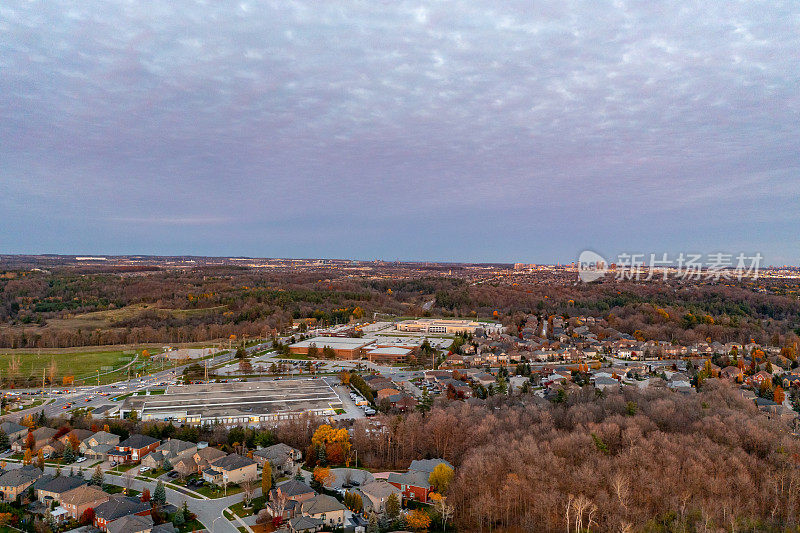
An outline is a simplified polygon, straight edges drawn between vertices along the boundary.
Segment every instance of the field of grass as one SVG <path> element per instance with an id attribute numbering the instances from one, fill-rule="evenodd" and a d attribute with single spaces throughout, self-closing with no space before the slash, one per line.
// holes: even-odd
<path id="1" fill-rule="evenodd" d="M 80 352 L 41 353 L 36 352 L 15 354 L 19 361 L 19 370 L 17 374 L 20 377 L 32 377 L 40 380 L 43 372 L 48 370 L 52 362 L 56 367 L 55 375 L 58 383 L 65 376 L 74 376 L 76 381 L 84 378 L 89 379 L 104 367 L 118 368 L 128 363 L 135 355 L 135 350 L 91 351 L 87 350 Z M 7 369 L 12 355 L 0 354 L 0 368 Z"/>
<path id="2" fill-rule="evenodd" d="M 233 505 L 228 508 L 232 511 L 238 516 L 244 518 L 253 514 L 254 508 L 264 508 L 265 500 L 263 496 L 259 496 L 252 500 L 250 508 L 245 509 L 243 501 Z"/>
<path id="3" fill-rule="evenodd" d="M 217 313 L 227 310 L 225 306 L 221 306 L 199 309 L 165 309 L 145 304 L 129 305 L 119 309 L 114 309 L 71 315 L 60 318 L 48 320 L 47 327 L 58 329 L 91 329 L 115 327 L 115 325 L 123 321 L 133 319 L 142 314 L 155 312 L 158 316 L 166 318 L 174 317 L 181 318 Z"/>

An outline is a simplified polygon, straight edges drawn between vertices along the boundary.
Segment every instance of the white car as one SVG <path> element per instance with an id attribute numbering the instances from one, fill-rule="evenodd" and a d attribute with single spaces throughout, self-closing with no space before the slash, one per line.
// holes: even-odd
<path id="1" fill-rule="evenodd" d="M 77 464 L 78 463 L 81 463 L 85 461 L 86 461 L 86 457 L 80 457 L 76 459 Z"/>
<path id="2" fill-rule="evenodd" d="M 149 471 L 152 468 L 145 466 L 144 466 L 139 469 L 139 471 L 140 473 Z"/>

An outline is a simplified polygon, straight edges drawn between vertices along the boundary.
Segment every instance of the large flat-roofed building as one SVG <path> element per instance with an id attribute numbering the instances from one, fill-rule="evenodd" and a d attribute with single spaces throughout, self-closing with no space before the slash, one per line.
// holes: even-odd
<path id="1" fill-rule="evenodd" d="M 403 331 L 445 334 L 474 333 L 480 328 L 487 333 L 497 333 L 502 332 L 503 328 L 501 324 L 489 322 L 481 322 L 469 320 L 422 318 L 423 319 L 408 320 L 396 323 L 396 330 Z"/>
<path id="2" fill-rule="evenodd" d="M 352 359 L 362 357 L 361 351 L 375 342 L 375 339 L 336 337 L 324 337 L 320 336 L 304 340 L 290 345 L 290 351 L 295 354 L 307 355 L 310 347 L 313 345 L 317 348 L 319 357 L 321 357 L 323 348 L 329 347 L 335 352 L 337 359 Z"/>
<path id="3" fill-rule="evenodd" d="M 135 396 L 127 398 L 120 411 L 123 416 L 135 410 L 140 420 L 155 420 L 174 421 L 189 424 L 205 424 L 220 423 L 226 425 L 247 425 L 256 426 L 266 423 L 272 423 L 296 417 L 304 413 L 322 416 L 334 415 L 336 409 L 342 409 L 341 401 L 334 391 L 322 378 L 251 382 L 214 383 L 197 385 L 176 385 L 169 387 L 163 395 Z"/>
<path id="4" fill-rule="evenodd" d="M 372 349 L 367 352 L 367 357 L 370 362 L 377 363 L 401 363 L 406 361 L 413 352 L 413 350 L 409 348 L 388 346 L 384 347 L 379 347 Z"/>

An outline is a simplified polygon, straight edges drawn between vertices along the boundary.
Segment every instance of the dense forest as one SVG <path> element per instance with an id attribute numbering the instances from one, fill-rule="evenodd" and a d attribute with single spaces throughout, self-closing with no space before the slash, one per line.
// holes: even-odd
<path id="1" fill-rule="evenodd" d="M 378 468 L 405 468 L 414 458 L 443 457 L 455 465 L 457 472 L 448 494 L 460 531 L 584 531 L 645 532 L 742 531 L 795 531 L 800 523 L 800 443 L 780 421 L 771 420 L 730 386 L 709 380 L 701 393 L 689 397 L 666 390 L 626 388 L 618 393 L 598 393 L 591 386 L 569 395 L 563 403 L 551 403 L 528 394 L 480 401 L 442 403 L 429 413 L 380 418 L 381 430 L 375 432 L 375 422 L 356 421 L 354 446 L 368 465 Z"/>
<path id="2" fill-rule="evenodd" d="M 283 330 L 299 319 L 330 324 L 373 318 L 373 313 L 496 318 L 508 324 L 519 323 L 526 314 L 603 317 L 615 328 L 626 333 L 641 332 L 647 338 L 687 343 L 702 340 L 769 342 L 774 336 L 800 329 L 800 304 L 796 282 L 781 281 L 752 283 L 655 282 L 613 281 L 591 284 L 576 284 L 568 275 L 515 278 L 512 271 L 481 275 L 467 269 L 429 270 L 395 267 L 376 268 L 370 273 L 355 274 L 338 268 L 262 269 L 228 266 L 207 266 L 187 269 L 145 268 L 93 269 L 62 266 L 49 269 L 7 270 L 0 277 L 0 347 L 22 348 L 82 346 L 155 342 L 192 342 L 226 338 L 233 334 L 259 338 Z"/>

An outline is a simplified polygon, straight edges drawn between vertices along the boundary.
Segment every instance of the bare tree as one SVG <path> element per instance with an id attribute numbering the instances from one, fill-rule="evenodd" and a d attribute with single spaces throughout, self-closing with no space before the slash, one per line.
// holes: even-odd
<path id="1" fill-rule="evenodd" d="M 255 492 L 257 488 L 260 484 L 253 478 L 248 478 L 239 483 L 242 488 L 244 495 L 244 502 L 247 507 L 249 507 L 252 501 Z"/>

